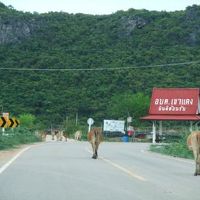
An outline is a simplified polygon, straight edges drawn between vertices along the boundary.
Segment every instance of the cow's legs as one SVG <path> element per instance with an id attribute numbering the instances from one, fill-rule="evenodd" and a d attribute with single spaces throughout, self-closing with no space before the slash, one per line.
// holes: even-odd
<path id="1" fill-rule="evenodd" d="M 195 163 L 195 169 L 194 176 L 197 176 L 197 152 L 194 148 L 193 150 L 193 152 Z"/>
<path id="2" fill-rule="evenodd" d="M 99 144 L 100 143 L 96 142 L 96 150 L 95 148 L 96 159 L 98 156 L 98 152 L 97 154 L 98 150 Z"/>
<path id="3" fill-rule="evenodd" d="M 193 148 L 193 152 L 195 163 L 195 171 L 194 176 L 200 175 L 200 156 L 198 152 L 198 150 L 194 149 Z"/>
<path id="4" fill-rule="evenodd" d="M 92 157 L 93 159 L 97 159 L 97 155 L 94 153 Z"/>
<path id="5" fill-rule="evenodd" d="M 97 147 L 94 141 L 92 144 L 93 154 L 92 158 L 95 159 L 97 159 L 97 155 L 98 157 L 97 152 Z"/>
<path id="6" fill-rule="evenodd" d="M 52 140 L 54 140 L 55 134 L 54 133 L 50 134 L 52 135 Z"/>
<path id="7" fill-rule="evenodd" d="M 93 154 L 92 158 L 95 159 L 97 158 L 97 153 L 96 149 L 95 144 L 91 145 L 93 146 Z"/>
<path id="8" fill-rule="evenodd" d="M 196 175 L 200 175 L 200 152 L 197 153 L 196 164 Z"/>
<path id="9" fill-rule="evenodd" d="M 92 157 L 93 159 L 97 159 L 98 156 L 96 148 L 95 150 Z"/>
<path id="10" fill-rule="evenodd" d="M 196 159 L 195 164 L 195 168 L 196 166 L 194 176 L 200 175 L 200 164 Z"/>
<path id="11" fill-rule="evenodd" d="M 196 163 L 196 171 L 195 175 L 200 175 L 200 164 L 198 163 Z"/>
<path id="12" fill-rule="evenodd" d="M 95 141 L 94 147 L 93 154 L 92 158 L 97 159 L 98 158 L 98 154 L 97 151 L 98 153 L 98 148 L 99 144 L 96 142 Z"/>

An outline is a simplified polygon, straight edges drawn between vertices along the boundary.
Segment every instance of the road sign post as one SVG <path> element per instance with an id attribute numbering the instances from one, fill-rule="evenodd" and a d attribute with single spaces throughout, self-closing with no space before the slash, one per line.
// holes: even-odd
<path id="1" fill-rule="evenodd" d="M 153 121 L 152 132 L 153 136 L 152 137 L 152 143 L 155 144 L 156 142 L 156 125 L 155 121 Z"/>
<path id="2" fill-rule="evenodd" d="M 88 128 L 88 132 L 90 132 L 91 128 L 91 126 L 94 122 L 95 121 L 91 118 L 88 118 L 87 122 L 89 126 Z"/>
<path id="3" fill-rule="evenodd" d="M 5 131 L 5 127 L 7 126 L 7 122 L 5 117 L 0 117 L 0 127 L 2 127 L 2 135 L 4 135 Z"/>

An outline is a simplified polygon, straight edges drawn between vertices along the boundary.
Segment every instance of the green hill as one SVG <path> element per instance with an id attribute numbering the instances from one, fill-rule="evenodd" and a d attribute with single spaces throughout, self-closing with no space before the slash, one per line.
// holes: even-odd
<path id="1" fill-rule="evenodd" d="M 76 113 L 85 122 L 88 117 L 93 117 L 97 123 L 106 118 L 123 118 L 130 114 L 137 116 L 144 115 L 148 109 L 148 101 L 153 87 L 200 87 L 200 6 L 188 7 L 185 11 L 167 12 L 152 12 L 145 10 L 137 10 L 119 11 L 111 15 L 100 15 L 70 14 L 62 12 L 52 12 L 43 14 L 19 12 L 12 7 L 7 7 L 0 2 L 0 80 L 1 84 L 0 91 L 0 105 L 4 111 L 9 112 L 13 115 L 18 115 L 24 113 L 30 113 L 36 116 L 38 120 L 49 126 L 50 122 L 61 123 L 66 117 L 75 118 Z M 115 105 L 123 104 L 127 96 L 136 95 L 142 95 L 141 99 L 146 98 L 142 112 L 136 113 L 132 107 L 120 113 Z"/>

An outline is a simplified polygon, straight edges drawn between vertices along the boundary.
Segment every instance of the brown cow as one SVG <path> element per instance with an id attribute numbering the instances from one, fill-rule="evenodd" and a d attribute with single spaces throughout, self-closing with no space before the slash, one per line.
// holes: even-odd
<path id="1" fill-rule="evenodd" d="M 193 151 L 194 158 L 196 167 L 194 175 L 196 175 L 194 176 L 200 175 L 200 131 L 194 131 L 188 136 L 187 140 L 187 144 L 189 149 Z"/>
<path id="2" fill-rule="evenodd" d="M 62 141 L 63 135 L 63 131 L 57 130 L 58 129 L 51 131 L 52 139 L 53 141 L 55 137 L 56 136 L 57 141 Z"/>
<path id="3" fill-rule="evenodd" d="M 88 134 L 88 141 L 91 143 L 93 151 L 93 155 L 92 157 L 93 159 L 97 159 L 98 155 L 97 151 L 98 151 L 99 144 L 101 143 L 103 139 L 102 130 L 101 128 L 93 128 Z"/>
<path id="4" fill-rule="evenodd" d="M 68 135 L 69 134 L 65 131 L 63 131 L 63 136 L 65 139 L 65 141 L 67 141 Z"/>

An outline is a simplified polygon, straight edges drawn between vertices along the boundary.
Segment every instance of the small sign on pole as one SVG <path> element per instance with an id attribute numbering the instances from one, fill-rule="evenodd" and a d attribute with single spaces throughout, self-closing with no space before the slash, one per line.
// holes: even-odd
<path id="1" fill-rule="evenodd" d="M 95 121 L 91 118 L 88 118 L 87 122 L 89 126 L 88 128 L 88 132 L 90 132 L 91 128 L 91 126 L 94 122 Z"/>
<path id="2" fill-rule="evenodd" d="M 130 123 L 132 122 L 132 117 L 127 117 L 127 122 Z"/>

